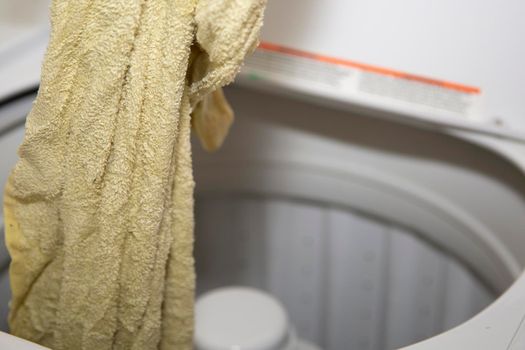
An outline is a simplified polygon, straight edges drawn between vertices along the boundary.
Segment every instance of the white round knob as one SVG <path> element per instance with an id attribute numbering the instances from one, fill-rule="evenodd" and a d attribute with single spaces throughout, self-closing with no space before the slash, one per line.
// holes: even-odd
<path id="1" fill-rule="evenodd" d="M 289 330 L 288 319 L 284 308 L 275 298 L 268 294 L 255 289 L 242 287 L 228 287 L 214 290 L 203 295 L 197 300 L 196 307 L 195 346 L 197 350 L 279 350 L 286 343 Z"/>

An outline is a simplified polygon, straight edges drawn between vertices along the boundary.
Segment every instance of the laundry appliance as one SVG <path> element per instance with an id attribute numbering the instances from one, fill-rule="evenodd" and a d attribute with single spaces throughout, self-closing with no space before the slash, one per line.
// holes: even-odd
<path id="1" fill-rule="evenodd" d="M 504 7 L 498 1 L 443 1 L 333 0 L 269 1 L 261 42 L 255 53 L 249 58 L 235 83 L 225 91 L 236 113 L 236 120 L 223 147 L 212 155 L 203 151 L 196 140 L 193 149 L 196 186 L 196 244 L 197 292 L 201 297 L 230 286 L 264 291 L 280 302 L 296 335 L 308 343 L 325 350 L 384 349 L 436 350 L 441 349 L 517 350 L 525 348 L 525 233 L 525 100 L 520 95 L 524 74 L 525 48 L 518 45 L 525 28 L 521 18 L 525 5 L 516 0 L 508 1 Z M 41 62 L 48 38 L 46 7 L 31 0 L 0 2 L 0 181 L 2 187 L 16 159 L 16 149 L 22 139 L 24 121 L 37 92 Z M 0 251 L 0 325 L 5 332 L 9 295 L 7 271 L 8 256 L 3 246 Z M 33 345 L 0 333 L 0 343 L 18 350 Z"/>

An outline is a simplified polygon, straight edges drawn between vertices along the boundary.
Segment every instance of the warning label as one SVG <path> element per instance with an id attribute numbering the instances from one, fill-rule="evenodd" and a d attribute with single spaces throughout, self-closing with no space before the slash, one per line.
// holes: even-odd
<path id="1" fill-rule="evenodd" d="M 331 94 L 338 98 L 346 98 L 354 100 L 374 101 L 376 105 L 380 104 L 386 107 L 394 105 L 412 113 L 424 113 L 429 111 L 442 112 L 469 119 L 481 119 L 481 92 L 479 88 L 451 82 L 439 80 L 346 60 L 324 56 L 263 42 L 258 48 L 255 53 L 248 58 L 243 69 L 243 74 L 253 77 L 275 81 L 279 81 L 286 85 L 296 85 L 307 84 L 309 90 L 318 90 L 324 94 Z"/>
<path id="2" fill-rule="evenodd" d="M 363 72 L 360 77 L 358 89 L 363 92 L 396 99 L 408 102 L 427 106 L 463 114 L 467 113 L 471 98 L 471 94 L 451 89 L 444 88 L 440 86 L 412 80 L 403 79 L 367 72 Z"/>

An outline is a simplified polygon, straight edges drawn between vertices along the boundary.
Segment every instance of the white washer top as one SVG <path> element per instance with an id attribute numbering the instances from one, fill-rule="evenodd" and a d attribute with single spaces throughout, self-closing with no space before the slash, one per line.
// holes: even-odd
<path id="1" fill-rule="evenodd" d="M 14 336 L 8 334 L 0 331 L 0 349 L 5 350 L 50 350 L 50 349 Z"/>
<path id="2" fill-rule="evenodd" d="M 288 319 L 284 308 L 275 298 L 268 294 L 255 289 L 242 287 L 228 287 L 214 290 L 205 294 L 198 299 L 196 306 L 195 346 L 197 350 L 279 350 L 287 340 L 289 332 Z"/>
<path id="3" fill-rule="evenodd" d="M 242 349 L 251 350 L 276 349 L 281 341 L 286 339 L 288 328 L 287 316 L 278 302 L 263 293 L 240 288 L 236 291 L 222 295 L 223 289 L 204 296 L 197 303 L 196 315 L 197 319 L 195 345 L 198 350 Z M 523 275 L 501 298 L 473 319 L 446 333 L 410 347 L 415 350 L 452 349 L 507 349 L 512 350 L 525 349 L 525 275 Z M 29 38 L 6 46 L 3 41 L 0 50 L 0 82 L 0 98 L 38 83 L 39 79 L 40 64 L 46 43 L 47 32 L 43 31 L 33 36 L 26 33 Z M 525 145 L 523 141 L 514 142 L 460 130 L 446 131 L 497 152 L 516 164 L 525 173 Z M 23 349 L 19 339 L 0 332 L 0 349 Z M 445 130 L 437 122 L 429 125 Z M 515 118 L 519 118 L 520 113 L 515 113 Z M 309 49 L 298 44 L 298 48 Z M 312 0 L 311 4 L 318 4 Z M 278 91 L 277 87 L 271 89 Z"/>

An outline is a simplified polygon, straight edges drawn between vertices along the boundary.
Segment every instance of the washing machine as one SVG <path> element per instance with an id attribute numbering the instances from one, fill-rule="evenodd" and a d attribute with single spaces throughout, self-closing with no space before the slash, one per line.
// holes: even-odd
<path id="1" fill-rule="evenodd" d="M 503 9 L 498 1 L 424 2 L 409 0 L 393 3 L 386 0 L 342 1 L 293 0 L 269 3 L 260 47 L 247 61 L 237 81 L 225 91 L 236 112 L 236 121 L 223 148 L 210 155 L 194 142 L 194 171 L 196 182 L 196 240 L 197 294 L 204 296 L 232 285 L 264 291 L 280 302 L 299 337 L 323 350 L 384 349 L 514 349 L 525 349 L 525 277 L 521 277 L 525 262 L 525 131 L 525 100 L 519 94 L 525 71 L 519 67 L 525 59 L 525 49 L 514 44 L 525 29 L 519 15 L 525 8 L 519 1 L 509 1 Z M 49 34 L 43 3 L 22 0 L 19 7 L 8 1 L 0 1 L 0 184 L 4 184 L 10 169 L 16 161 L 16 149 L 23 136 L 23 124 L 37 92 L 41 62 Z M 8 331 L 5 321 L 9 297 L 7 270 L 9 259 L 3 245 L 0 249 L 0 330 Z M 0 333 L 0 348 L 29 349 L 34 345 Z"/>

